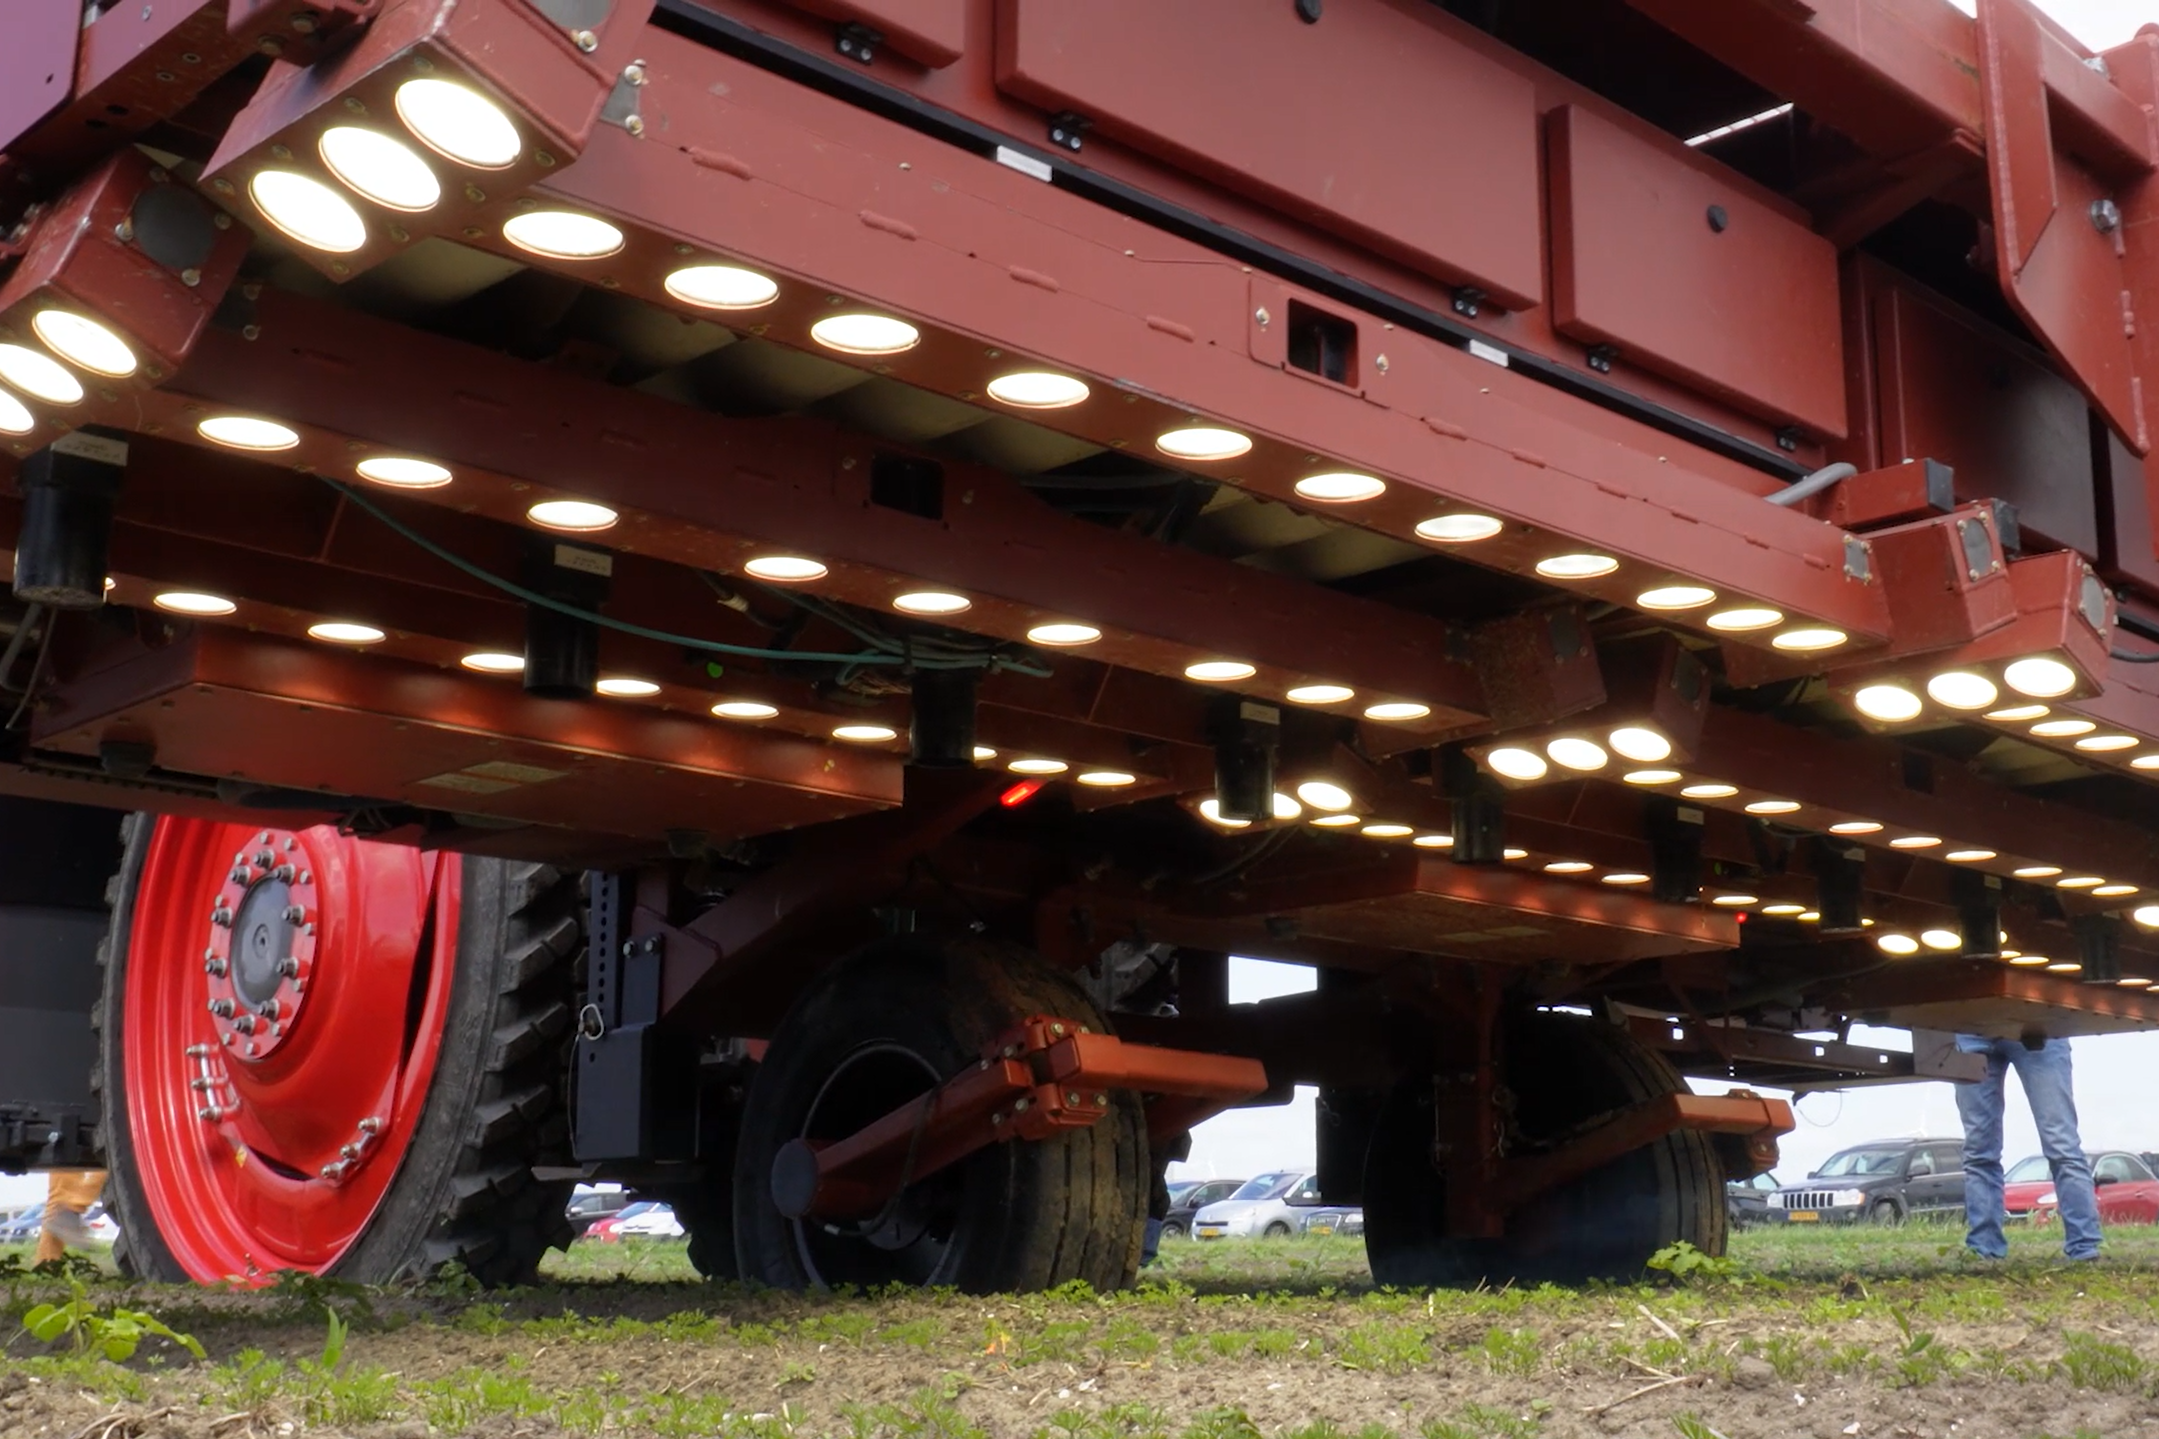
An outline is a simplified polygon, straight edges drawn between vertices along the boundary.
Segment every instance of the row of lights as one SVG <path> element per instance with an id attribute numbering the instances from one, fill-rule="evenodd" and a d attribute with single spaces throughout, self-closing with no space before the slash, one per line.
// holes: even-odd
<path id="1" fill-rule="evenodd" d="M 119 334 L 100 322 L 62 308 L 48 307 L 32 316 L 31 331 L 53 354 L 18 343 L 0 343 L 0 382 L 36 400 L 56 406 L 71 406 L 84 401 L 88 390 L 68 365 L 99 378 L 124 378 L 134 374 L 141 364 L 132 347 Z M 24 435 L 36 427 L 36 415 L 18 395 L 0 386 L 0 434 Z M 53 358 L 56 353 L 66 365 Z"/>
<path id="2" fill-rule="evenodd" d="M 1674 751 L 1671 740 L 1657 729 L 1639 724 L 1614 727 L 1601 742 L 1581 735 L 1560 736 L 1545 743 L 1543 754 L 1521 746 L 1501 746 L 1486 754 L 1485 765 L 1504 778 L 1525 782 L 1546 778 L 1552 764 L 1580 773 L 1594 773 L 1609 766 L 1613 752 L 1634 763 L 1653 764 L 1668 760 Z M 1639 783 L 1651 782 L 1629 774 L 1629 781 Z M 1637 774 L 1673 774 L 1666 771 L 1642 771 Z"/>

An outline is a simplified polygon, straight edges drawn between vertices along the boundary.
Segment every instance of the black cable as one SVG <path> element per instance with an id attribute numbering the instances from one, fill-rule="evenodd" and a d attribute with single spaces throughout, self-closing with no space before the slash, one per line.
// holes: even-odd
<path id="1" fill-rule="evenodd" d="M 2134 664 L 2152 664 L 2159 663 L 2159 651 L 2141 652 L 2130 652 L 2119 649 L 2110 649 L 2110 656 L 2114 659 L 2122 662 Z"/>

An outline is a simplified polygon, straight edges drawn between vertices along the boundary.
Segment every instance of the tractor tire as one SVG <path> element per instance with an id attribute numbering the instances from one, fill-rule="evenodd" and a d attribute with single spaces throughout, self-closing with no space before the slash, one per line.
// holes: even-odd
<path id="1" fill-rule="evenodd" d="M 125 1274 L 158 1281 L 259 1282 L 294 1269 L 374 1283 L 435 1272 L 454 1262 L 485 1285 L 529 1283 L 546 1248 L 568 1245 L 567 1183 L 535 1181 L 535 1163 L 563 1161 L 568 1149 L 564 1084 L 582 938 L 579 877 L 536 865 L 431 853 L 357 839 L 326 825 L 298 832 L 140 814 L 124 821 L 122 863 L 113 881 L 98 1024 L 108 1196 L 121 1229 L 115 1260 Z"/>
<path id="2" fill-rule="evenodd" d="M 1509 1216 L 1500 1238 L 1457 1237 L 1446 1234 L 1446 1174 L 1431 1161 L 1434 1118 L 1432 1084 L 1422 1079 L 1398 1086 L 1384 1105 L 1367 1154 L 1364 1195 L 1366 1247 L 1374 1279 L 1381 1285 L 1408 1287 L 1636 1279 L 1656 1251 L 1683 1240 L 1709 1255 L 1722 1255 L 1729 1227 L 1724 1179 L 1712 1142 L 1699 1132 L 1677 1131 L 1537 1198 Z M 1505 1052 L 1520 1140 L 1553 1142 L 1606 1114 L 1684 1088 L 1684 1082 L 1667 1062 L 1616 1027 L 1596 1020 L 1541 1013 L 1525 1016 L 1509 1030 Z"/>
<path id="3" fill-rule="evenodd" d="M 1103 1292 L 1129 1286 L 1138 1272 L 1151 1174 L 1142 1110 L 1135 1096 L 1120 1091 L 1104 1120 L 1049 1140 L 997 1142 L 908 1186 L 874 1230 L 793 1219 L 780 1211 L 772 1195 L 773 1162 L 790 1140 L 841 1138 L 980 1060 L 982 1048 L 1027 1015 L 1056 1015 L 1105 1031 L 1102 1016 L 1076 983 L 1025 950 L 980 939 L 907 936 L 876 943 L 833 966 L 808 985 L 774 1035 L 750 1088 L 737 1155 L 734 1191 L 737 1259 L 741 1278 L 789 1290 L 902 1283 L 983 1293 L 1042 1290 L 1078 1279 Z"/>

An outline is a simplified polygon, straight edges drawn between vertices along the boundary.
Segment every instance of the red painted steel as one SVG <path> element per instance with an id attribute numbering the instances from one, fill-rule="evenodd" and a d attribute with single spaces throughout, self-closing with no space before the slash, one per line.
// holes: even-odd
<path id="1" fill-rule="evenodd" d="M 1612 345 L 1633 362 L 1667 373 L 1780 424 L 1797 424 L 1830 439 L 1847 434 L 1837 254 L 1828 242 L 1739 186 L 1703 172 L 1677 141 L 1660 147 L 1582 107 L 1568 106 L 1547 115 L 1554 321 L 1560 332 L 1587 343 Z"/>
<path id="2" fill-rule="evenodd" d="M 1664 1136 L 1684 1130 L 1742 1137 L 1755 1174 L 1768 1171 L 1777 1161 L 1776 1139 L 1797 1126 L 1788 1102 L 1737 1090 L 1722 1096 L 1674 1094 L 1647 1101 L 1625 1111 L 1555 1149 L 1532 1156 L 1505 1158 L 1497 1163 L 1494 1183 L 1478 1197 L 1494 1214 L 1504 1214 L 1538 1195 L 1559 1187 Z"/>
<path id="3" fill-rule="evenodd" d="M 942 68 L 958 60 L 967 46 L 968 0 L 785 0 L 794 7 L 832 21 L 869 27 L 894 51 L 930 68 Z"/>
<path id="4" fill-rule="evenodd" d="M 4 55 L 0 55 L 0 153 L 4 153 L 67 100 L 73 89 L 77 53 L 83 28 L 80 0 L 19 0 L 7 16 L 8 34 Z"/>

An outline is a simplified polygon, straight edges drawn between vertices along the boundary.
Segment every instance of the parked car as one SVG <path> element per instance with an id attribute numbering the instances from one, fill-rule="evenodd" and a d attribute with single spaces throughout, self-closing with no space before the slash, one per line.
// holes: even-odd
<path id="1" fill-rule="evenodd" d="M 1727 1182 L 1727 1205 L 1730 1224 L 1734 1227 L 1771 1222 L 1769 1199 L 1781 1187 L 1772 1175 L 1763 1173 L 1744 1180 L 1735 1180 Z"/>
<path id="2" fill-rule="evenodd" d="M 41 1230 L 43 1205 L 37 1205 L 0 1214 L 0 1243 L 30 1243 L 36 1240 Z"/>
<path id="3" fill-rule="evenodd" d="M 598 1186 L 577 1185 L 566 1207 L 566 1215 L 577 1238 L 586 1235 L 594 1225 L 623 1211 L 631 1203 L 629 1194 L 618 1185 Z"/>
<path id="4" fill-rule="evenodd" d="M 110 1245 L 117 1241 L 120 1233 L 119 1224 L 111 1216 L 103 1203 L 96 1203 L 84 1212 L 83 1217 L 88 1241 L 95 1244 Z"/>
<path id="5" fill-rule="evenodd" d="M 1960 1140 L 1912 1139 L 1875 1141 L 1837 1152 L 1802 1183 L 1783 1186 L 1767 1197 L 1771 1216 L 1792 1223 L 1898 1223 L 1910 1218 L 1961 1213 L 1963 1203 L 1962 1144 Z"/>
<path id="6" fill-rule="evenodd" d="M 1202 1207 L 1193 1218 L 1192 1234 L 1201 1240 L 1235 1237 L 1287 1237 L 1297 1232 L 1303 1210 L 1318 1207 L 1322 1202 L 1315 1172 L 1292 1170 L 1261 1174 L 1246 1182 L 1228 1198 Z"/>
<path id="7" fill-rule="evenodd" d="M 586 1231 L 586 1237 L 605 1243 L 616 1243 L 627 1237 L 679 1237 L 684 1233 L 670 1206 L 654 1201 L 637 1201 L 627 1205 L 613 1215 L 597 1221 Z"/>
<path id="8" fill-rule="evenodd" d="M 2090 1156 L 2100 1216 L 2103 1224 L 2159 1224 L 2159 1178 L 2139 1154 L 2113 1151 Z M 2035 1224 L 2051 1223 L 2058 1215 L 2058 1196 L 2050 1179 L 2035 1193 L 2030 1217 Z"/>
<path id="9" fill-rule="evenodd" d="M 1194 1217 L 1199 1209 L 1229 1198 L 1248 1181 L 1241 1179 L 1211 1179 L 1200 1181 L 1184 1181 L 1181 1188 L 1177 1185 L 1170 1186 L 1172 1205 L 1164 1220 L 1162 1232 L 1164 1238 L 1191 1236 Z"/>
<path id="10" fill-rule="evenodd" d="M 1300 1233 L 1309 1236 L 1341 1235 L 1350 1236 L 1362 1235 L 1364 1231 L 1364 1217 L 1361 1208 L 1340 1206 L 1323 1206 L 1304 1215 Z"/>

